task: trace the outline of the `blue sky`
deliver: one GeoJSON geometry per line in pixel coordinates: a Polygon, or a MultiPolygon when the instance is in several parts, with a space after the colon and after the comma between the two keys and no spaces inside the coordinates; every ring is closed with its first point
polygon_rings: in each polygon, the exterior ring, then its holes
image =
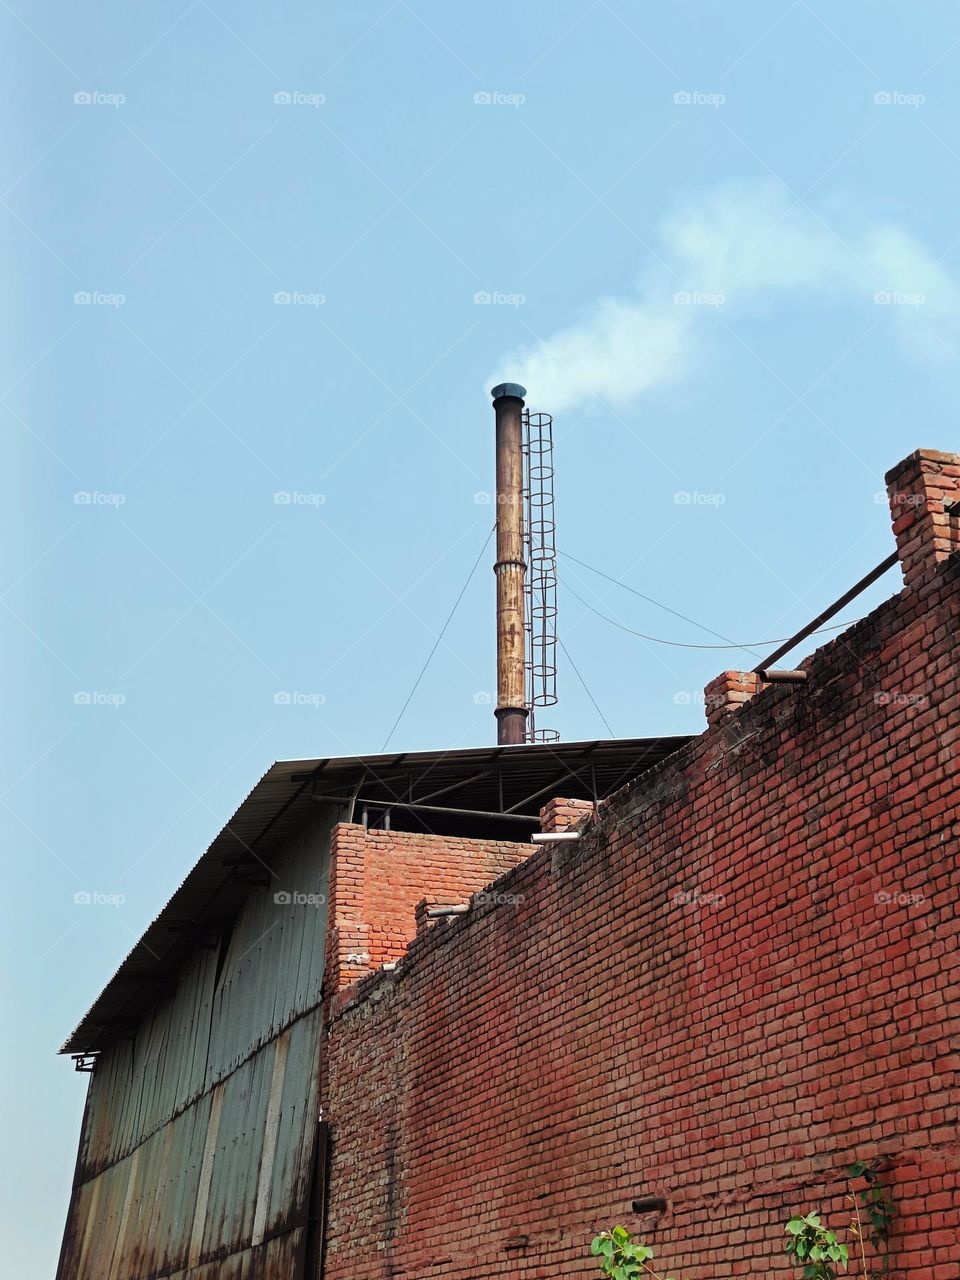
{"type": "MultiPolygon", "coordinates": [[[[855,2],[643,5],[622,0],[457,6],[434,0],[376,0],[276,7],[183,0],[146,6],[1,3],[5,136],[0,230],[8,284],[0,369],[7,462],[3,470],[4,822],[9,881],[4,903],[6,1262],[20,1280],[45,1280],[54,1272],[86,1083],[53,1053],[167,896],[272,759],[379,750],[490,528],[493,376],[526,381],[532,406],[556,412],[559,547],[736,641],[788,636],[892,550],[882,473],[915,446],[956,448],[960,343],[960,147],[956,142],[960,14],[953,5],[855,2]],[[124,898],[120,905],[76,905],[81,892],[124,898]]],[[[561,586],[561,636],[616,735],[699,731],[702,685],[749,654],[649,644],[608,624],[561,586]]],[[[391,744],[413,749],[491,741],[493,575],[483,563],[391,744]]],[[[685,644],[712,637],[566,561],[561,575],[578,596],[623,626],[685,644]]],[[[606,736],[605,724],[564,660],[554,724],[566,739],[606,736]]],[[[892,573],[846,614],[853,618],[898,586],[892,573]]]]}

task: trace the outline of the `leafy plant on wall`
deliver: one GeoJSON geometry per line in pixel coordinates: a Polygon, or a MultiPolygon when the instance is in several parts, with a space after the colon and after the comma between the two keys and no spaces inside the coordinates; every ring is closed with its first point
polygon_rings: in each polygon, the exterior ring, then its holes
{"type": "MultiPolygon", "coordinates": [[[[851,1185],[864,1179],[864,1187],[852,1187],[847,1197],[854,1210],[848,1228],[854,1242],[854,1265],[862,1280],[888,1280],[890,1268],[890,1245],[895,1209],[892,1197],[879,1181],[883,1168],[879,1159],[868,1162],[858,1159],[846,1172],[851,1185]],[[873,1265],[868,1264],[866,1244],[868,1238],[875,1261],[873,1265]]],[[[786,1252],[795,1266],[802,1269],[802,1280],[838,1280],[839,1272],[849,1270],[851,1250],[822,1220],[817,1212],[792,1217],[786,1224],[786,1252]]],[[[624,1226],[598,1233],[591,1243],[591,1254],[599,1260],[602,1274],[610,1280],[640,1280],[645,1274],[655,1280],[672,1280],[659,1274],[650,1263],[655,1255],[652,1247],[635,1239],[624,1226]]]]}
{"type": "Polygon", "coordinates": [[[603,1231],[592,1240],[591,1253],[600,1259],[601,1273],[612,1280],[636,1280],[645,1273],[657,1280],[671,1280],[671,1277],[662,1277],[648,1264],[654,1255],[654,1248],[633,1240],[630,1232],[622,1226],[616,1226],[610,1231],[603,1231]]]}
{"type": "Polygon", "coordinates": [[[836,1234],[824,1226],[818,1214],[811,1213],[788,1220],[785,1230],[789,1236],[785,1250],[797,1266],[802,1266],[804,1280],[837,1280],[837,1266],[847,1269],[849,1254],[848,1247],[839,1241],[836,1234]]]}

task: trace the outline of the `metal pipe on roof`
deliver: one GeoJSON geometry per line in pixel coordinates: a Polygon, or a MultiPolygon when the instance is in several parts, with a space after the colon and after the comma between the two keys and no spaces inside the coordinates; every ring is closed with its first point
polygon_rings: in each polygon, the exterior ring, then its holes
{"type": "Polygon", "coordinates": [[[525,641],[524,608],[526,566],[524,559],[523,461],[523,411],[526,388],[514,383],[503,383],[492,389],[496,429],[496,559],[494,568],[497,590],[496,626],[497,642],[497,703],[495,711],[499,744],[518,744],[525,742],[528,712],[525,700],[525,641]]]}
{"type": "Polygon", "coordinates": [[[893,552],[831,605],[779,647],[764,661],[752,670],[761,676],[763,671],[772,667],[777,661],[831,618],[847,604],[898,562],[898,552],[893,552]]]}

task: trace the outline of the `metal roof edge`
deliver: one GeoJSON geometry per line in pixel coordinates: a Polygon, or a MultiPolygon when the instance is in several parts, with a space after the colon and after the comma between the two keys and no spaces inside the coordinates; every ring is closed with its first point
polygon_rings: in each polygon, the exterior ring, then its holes
{"type": "Polygon", "coordinates": [[[693,735],[662,735],[654,737],[488,746],[415,751],[396,751],[374,755],[326,756],[273,760],[174,890],[124,958],[58,1052],[63,1055],[93,1052],[101,1028],[123,1020],[117,1017],[94,1017],[113,996],[119,1014],[133,1001],[138,981],[142,989],[164,969],[183,962],[175,957],[176,941],[159,953],[149,942],[152,931],[156,947],[163,948],[164,938],[155,933],[162,928],[169,932],[172,917],[181,915],[199,926],[204,911],[210,912],[212,900],[218,890],[214,883],[219,875],[221,887],[231,879],[215,854],[246,849],[251,853],[318,773],[359,769],[372,773],[402,764],[412,767],[476,762],[488,764],[523,757],[532,764],[548,762],[553,756],[561,766],[566,758],[587,759],[607,748],[609,753],[652,755],[661,759],[686,744],[693,735]],[[131,985],[130,994],[119,994],[116,988],[127,980],[131,985]],[[151,958],[144,963],[144,974],[137,973],[144,949],[151,958]],[[249,843],[242,835],[255,822],[259,833],[249,831],[249,843]],[[276,786],[280,791],[272,796],[265,794],[276,786]]]}

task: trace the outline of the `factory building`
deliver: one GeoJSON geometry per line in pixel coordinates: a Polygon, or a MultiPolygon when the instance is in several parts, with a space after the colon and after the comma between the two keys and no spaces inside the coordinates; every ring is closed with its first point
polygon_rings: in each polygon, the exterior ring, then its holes
{"type": "Polygon", "coordinates": [[[484,748],[280,762],[269,769],[140,940],[63,1048],[91,1078],[57,1280],[392,1280],[533,1278],[598,1274],[588,1243],[598,1229],[621,1222],[655,1246],[664,1271],[691,1280],[784,1271],[783,1222],[815,1208],[839,1228],[849,1217],[847,1166],[868,1161],[899,1210],[887,1260],[890,1279],[956,1280],[960,1222],[960,967],[958,773],[960,762],[960,456],[919,449],[887,475],[896,550],[871,576],[899,565],[903,589],[798,666],[725,672],[706,687],[704,734],[561,744],[529,723],[550,692],[550,565],[530,512],[530,443],[544,428],[528,421],[519,386],[496,389],[498,447],[498,745],[484,748]],[[526,571],[535,560],[542,570],[533,602],[526,571]]]}

